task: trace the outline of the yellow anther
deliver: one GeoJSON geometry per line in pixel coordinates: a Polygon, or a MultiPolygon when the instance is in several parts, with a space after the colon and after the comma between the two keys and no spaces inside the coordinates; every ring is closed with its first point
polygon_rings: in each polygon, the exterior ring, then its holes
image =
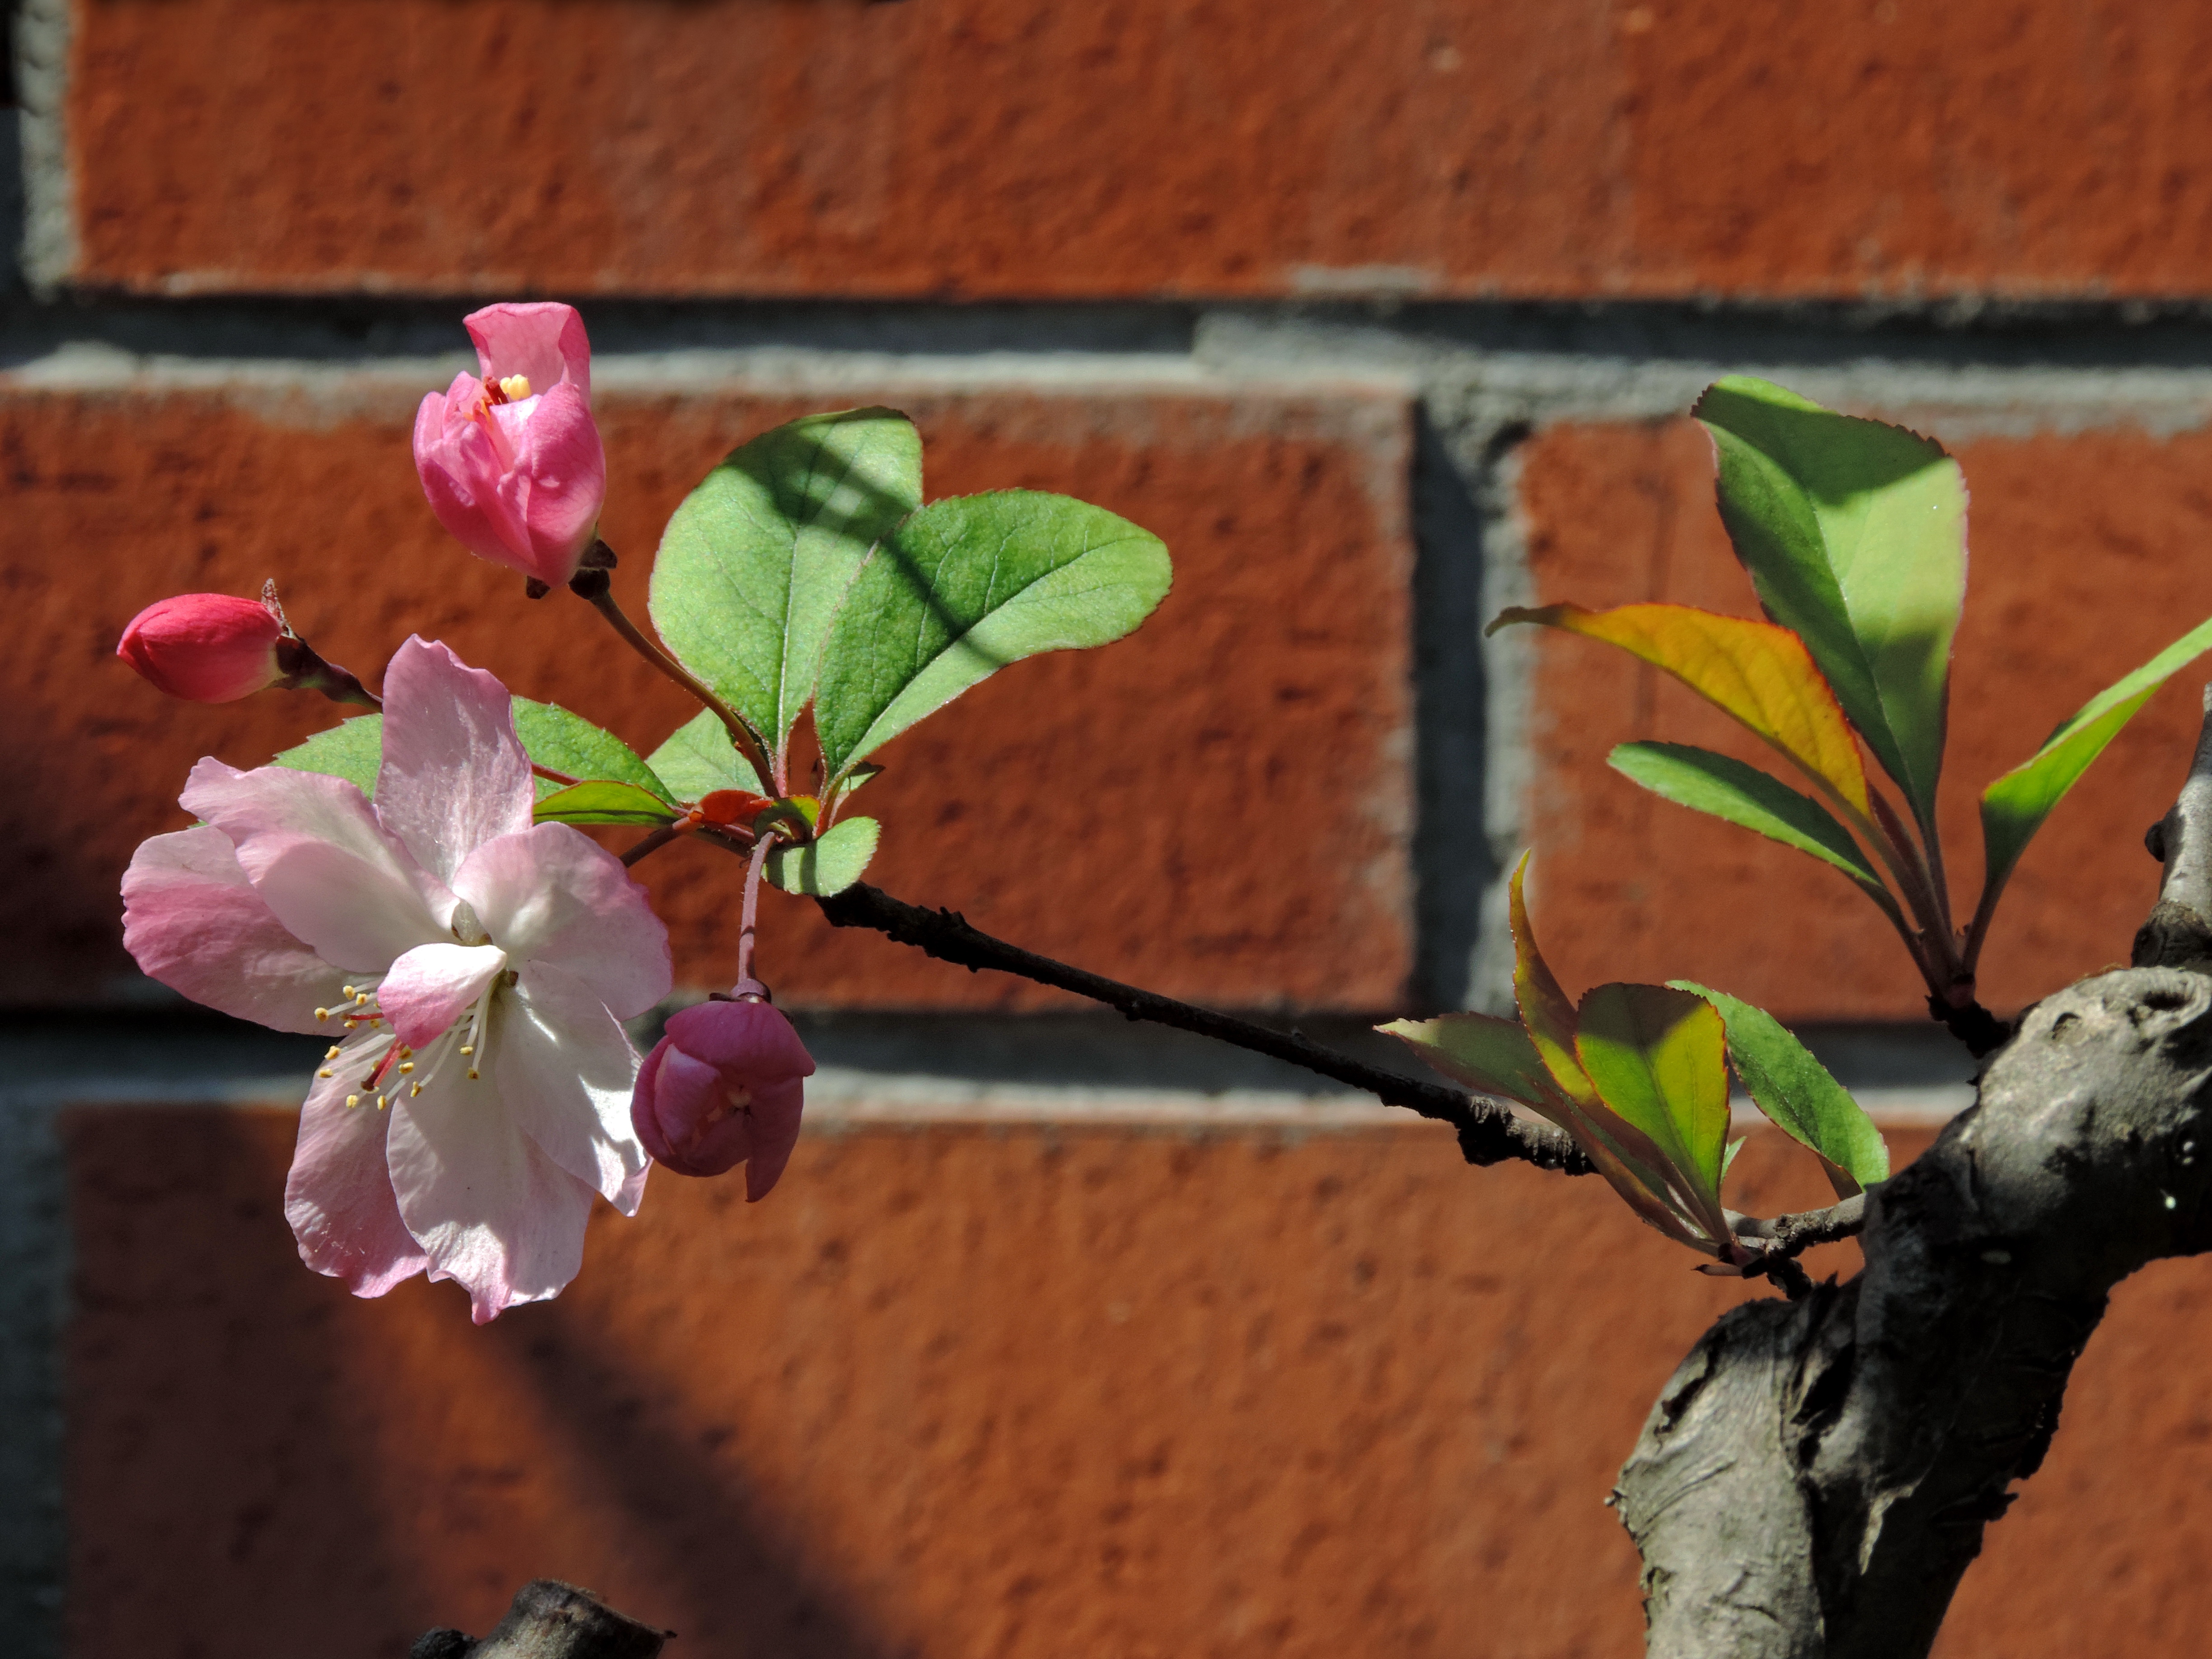
{"type": "Polygon", "coordinates": [[[463,1045],[459,1048],[459,1053],[465,1056],[471,1055],[474,1052],[474,1045],[463,1045]]]}
{"type": "Polygon", "coordinates": [[[526,376],[517,374],[501,379],[498,384],[502,393],[510,400],[517,401],[528,398],[532,392],[531,384],[526,376]]]}
{"type": "Polygon", "coordinates": [[[356,1006],[366,1006],[371,999],[369,994],[364,991],[356,993],[353,999],[356,1006]]]}
{"type": "Polygon", "coordinates": [[[471,1081],[480,1079],[480,1073],[477,1067],[472,1066],[468,1069],[466,1075],[471,1081]]]}
{"type": "Polygon", "coordinates": [[[397,1069],[403,1074],[411,1073],[415,1067],[412,1061],[403,1061],[397,1069]]]}
{"type": "Polygon", "coordinates": [[[379,1093],[376,1097],[375,1103],[379,1110],[385,1109],[387,1103],[386,1097],[382,1093],[379,1093]]]}
{"type": "Polygon", "coordinates": [[[422,1091],[422,1084],[416,1082],[410,1085],[410,1098],[420,1095],[422,1091]]]}
{"type": "Polygon", "coordinates": [[[316,1074],[319,1079],[329,1079],[334,1076],[334,1071],[329,1067],[325,1067],[319,1070],[316,1074]]]}
{"type": "Polygon", "coordinates": [[[332,1045],[327,1049],[325,1056],[325,1060],[334,1059],[339,1056],[342,1051],[340,1045],[332,1045]]]}
{"type": "Polygon", "coordinates": [[[346,1105],[349,1108],[358,1107],[361,1096],[357,1094],[349,1094],[346,1098],[346,1105]]]}
{"type": "Polygon", "coordinates": [[[357,994],[357,988],[350,984],[347,984],[341,987],[342,994],[349,998],[355,997],[357,994]]]}
{"type": "Polygon", "coordinates": [[[331,1016],[331,1009],[318,1006],[313,1012],[314,1018],[319,1023],[326,1022],[331,1016]]]}

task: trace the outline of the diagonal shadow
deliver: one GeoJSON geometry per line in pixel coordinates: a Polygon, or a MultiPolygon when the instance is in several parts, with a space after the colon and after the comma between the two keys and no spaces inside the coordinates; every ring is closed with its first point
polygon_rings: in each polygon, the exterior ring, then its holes
{"type": "Polygon", "coordinates": [[[359,1309],[339,1286],[303,1270],[281,1208],[296,1119],[288,1111],[171,1105],[70,1107],[59,1120],[74,1257],[64,1346],[68,1565],[64,1620],[71,1655],[315,1653],[334,1659],[400,1659],[423,1613],[362,1426],[377,1411],[376,1379],[362,1376],[361,1345],[344,1324],[359,1309]]]}
{"type": "MultiPolygon", "coordinates": [[[[718,1442],[715,1431],[687,1429],[682,1420],[680,1384],[650,1373],[611,1340],[603,1311],[566,1297],[510,1312],[485,1332],[517,1384],[529,1389],[548,1416],[562,1424],[570,1451],[585,1462],[623,1527],[638,1536],[657,1571],[678,1579],[690,1608],[716,1610],[713,1626],[678,1632],[693,1659],[726,1654],[760,1659],[891,1659],[901,1651],[868,1623],[854,1596],[807,1558],[789,1526],[707,1452],[718,1442]]],[[[624,1611],[651,1621],[658,1610],[630,1607],[624,1611]]]]}

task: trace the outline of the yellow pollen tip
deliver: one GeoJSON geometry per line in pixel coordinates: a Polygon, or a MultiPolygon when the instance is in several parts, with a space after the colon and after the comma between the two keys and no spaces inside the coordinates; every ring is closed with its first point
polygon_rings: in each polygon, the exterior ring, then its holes
{"type": "Polygon", "coordinates": [[[501,379],[499,382],[500,390],[510,400],[518,401],[529,397],[532,392],[531,384],[526,376],[517,374],[501,379]]]}
{"type": "Polygon", "coordinates": [[[458,1052],[464,1056],[473,1054],[474,1051],[474,1045],[462,1045],[458,1052]]]}
{"type": "Polygon", "coordinates": [[[358,1107],[360,1096],[356,1094],[349,1094],[346,1098],[346,1105],[349,1108],[358,1107]]]}
{"type": "Polygon", "coordinates": [[[422,1084],[416,1082],[410,1085],[410,1098],[416,1096],[419,1096],[422,1091],[422,1084]]]}
{"type": "Polygon", "coordinates": [[[411,1073],[415,1067],[411,1061],[402,1061],[398,1069],[403,1074],[411,1073]]]}
{"type": "Polygon", "coordinates": [[[353,1000],[356,1006],[365,1006],[371,1000],[368,992],[356,992],[353,1000]]]}
{"type": "Polygon", "coordinates": [[[333,1045],[327,1049],[325,1056],[325,1060],[334,1059],[339,1056],[342,1051],[340,1045],[333,1045]]]}
{"type": "Polygon", "coordinates": [[[334,1076],[334,1071],[331,1068],[326,1066],[319,1069],[316,1074],[319,1079],[329,1079],[334,1076]]]}
{"type": "Polygon", "coordinates": [[[480,1073],[477,1067],[471,1066],[467,1070],[467,1077],[472,1080],[480,1079],[480,1073]]]}
{"type": "Polygon", "coordinates": [[[331,1010],[325,1007],[317,1007],[313,1012],[313,1016],[319,1023],[326,1022],[331,1016],[331,1010]]]}

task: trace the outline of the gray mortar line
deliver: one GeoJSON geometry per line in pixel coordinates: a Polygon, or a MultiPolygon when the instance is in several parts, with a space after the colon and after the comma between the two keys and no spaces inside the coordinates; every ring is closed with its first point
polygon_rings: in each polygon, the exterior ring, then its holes
{"type": "Polygon", "coordinates": [[[14,74],[19,99],[18,120],[23,214],[20,256],[23,275],[36,293],[52,294],[74,270],[77,258],[74,182],[70,164],[65,115],[70,26],[70,0],[16,0],[14,74]]]}

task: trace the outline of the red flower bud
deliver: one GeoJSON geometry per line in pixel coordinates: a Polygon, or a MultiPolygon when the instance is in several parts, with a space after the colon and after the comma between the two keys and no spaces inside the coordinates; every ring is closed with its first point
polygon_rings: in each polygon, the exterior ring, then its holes
{"type": "Polygon", "coordinates": [[[118,646],[118,654],[160,690],[179,698],[210,704],[234,701],[275,684],[285,677],[276,652],[283,630],[276,617],[258,601],[216,593],[191,593],[163,599],[141,611],[127,626],[118,646]]]}
{"type": "Polygon", "coordinates": [[[644,1060],[634,1089],[631,1120],[651,1157],[678,1174],[702,1176],[718,1175],[745,1160],[748,1202],[763,1199],[777,1182],[795,1146],[801,1119],[803,1082],[815,1065],[787,1018],[765,1002],[713,1000],[682,1011],[668,1020],[665,1036],[644,1060]]]}

